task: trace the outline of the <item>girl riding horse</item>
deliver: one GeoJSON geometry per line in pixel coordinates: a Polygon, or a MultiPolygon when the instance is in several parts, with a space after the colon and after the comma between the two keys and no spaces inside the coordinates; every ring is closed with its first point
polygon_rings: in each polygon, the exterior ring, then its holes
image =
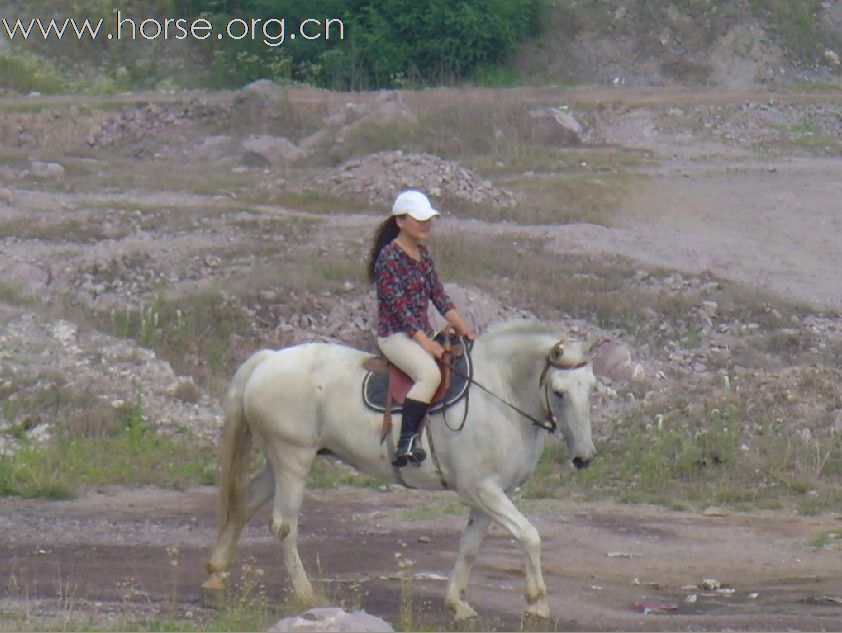
{"type": "Polygon", "coordinates": [[[377,343],[384,356],[412,379],[413,384],[403,404],[402,425],[393,466],[402,467],[408,463],[419,464],[425,457],[418,450],[418,431],[441,380],[441,374],[434,359],[441,359],[444,349],[434,338],[427,314],[430,300],[458,334],[472,340],[476,337],[467,326],[442,286],[430,254],[424,243],[429,237],[433,217],[439,214],[424,194],[413,189],[398,194],[390,215],[377,229],[368,264],[369,279],[376,285],[378,304],[377,343]]]}

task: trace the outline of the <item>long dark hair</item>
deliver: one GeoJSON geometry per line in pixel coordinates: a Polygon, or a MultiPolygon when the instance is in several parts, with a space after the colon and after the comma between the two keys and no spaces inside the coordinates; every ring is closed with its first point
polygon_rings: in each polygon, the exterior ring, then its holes
{"type": "Polygon", "coordinates": [[[397,237],[400,231],[396,220],[396,216],[391,215],[378,226],[375,232],[372,246],[369,257],[368,266],[368,278],[370,282],[375,282],[375,265],[382,249],[389,243],[397,237]]]}

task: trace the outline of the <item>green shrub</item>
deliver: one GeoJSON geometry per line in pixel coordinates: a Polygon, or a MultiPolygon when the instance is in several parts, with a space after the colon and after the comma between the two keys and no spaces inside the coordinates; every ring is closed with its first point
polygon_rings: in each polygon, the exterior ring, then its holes
{"type": "Polygon", "coordinates": [[[252,41],[214,41],[212,50],[217,80],[222,85],[239,84],[259,78],[306,81],[327,87],[345,89],[365,89],[447,82],[470,75],[478,66],[502,63],[515,51],[522,40],[536,31],[541,0],[431,0],[421,3],[404,0],[313,0],[303,3],[292,0],[243,0],[233,3],[216,0],[181,0],[175,3],[182,14],[206,14],[217,29],[233,18],[284,18],[285,39],[280,47],[267,46],[259,35],[252,41]],[[338,24],[329,36],[314,40],[289,38],[302,20],[316,16],[320,19],[339,19],[342,23],[343,40],[339,40],[338,24]]]}
{"type": "Polygon", "coordinates": [[[28,92],[35,91],[47,93],[55,93],[62,92],[67,86],[67,81],[60,71],[56,69],[52,62],[45,58],[30,52],[17,51],[0,56],[0,87],[7,88],[21,92],[28,92]]]}

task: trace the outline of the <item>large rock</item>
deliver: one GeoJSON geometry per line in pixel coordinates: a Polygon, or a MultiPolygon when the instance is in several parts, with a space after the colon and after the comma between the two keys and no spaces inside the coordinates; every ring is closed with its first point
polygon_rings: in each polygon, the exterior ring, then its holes
{"type": "Polygon", "coordinates": [[[567,110],[557,107],[548,107],[528,111],[530,129],[534,141],[542,144],[555,145],[577,145],[581,143],[583,130],[578,121],[567,110]]]}
{"type": "Polygon", "coordinates": [[[204,138],[196,147],[196,149],[201,158],[206,159],[210,157],[213,158],[227,154],[232,143],[232,138],[228,135],[221,134],[219,135],[211,135],[204,138]]]}
{"type": "Polygon", "coordinates": [[[326,608],[313,608],[301,615],[282,619],[269,629],[269,633],[280,633],[302,631],[325,632],[390,632],[394,631],[391,625],[384,620],[360,610],[349,613],[340,608],[330,607],[326,608]]]}
{"type": "MultiPolygon", "coordinates": [[[[505,306],[496,298],[473,287],[463,287],[456,284],[446,283],[445,290],[451,298],[468,326],[478,333],[487,330],[489,326],[500,321],[515,318],[527,318],[532,316],[525,312],[514,310],[505,306]]],[[[428,309],[428,315],[433,331],[440,331],[448,324],[431,303],[428,309]]]]}
{"type": "Polygon", "coordinates": [[[32,161],[30,170],[33,176],[44,178],[62,178],[65,174],[65,169],[61,164],[54,162],[48,162],[32,161]]]}
{"type": "Polygon", "coordinates": [[[270,164],[276,165],[294,161],[301,157],[303,153],[298,147],[286,138],[282,137],[267,135],[253,135],[248,137],[243,141],[242,146],[243,151],[261,156],[270,164]]]}
{"type": "Polygon", "coordinates": [[[630,382],[634,380],[642,380],[645,376],[645,371],[642,365],[636,363],[632,360],[631,349],[628,345],[616,340],[606,342],[595,349],[592,360],[594,372],[597,376],[603,376],[617,382],[630,382]]]}
{"type": "Polygon", "coordinates": [[[282,88],[270,80],[266,79],[262,79],[251,83],[239,90],[235,98],[235,107],[256,110],[268,109],[272,110],[276,109],[283,92],[282,88]]]}
{"type": "Polygon", "coordinates": [[[395,91],[381,91],[371,99],[355,102],[349,101],[337,110],[332,112],[323,118],[323,124],[330,127],[341,126],[345,127],[345,134],[352,127],[365,122],[383,125],[417,121],[416,116],[403,100],[399,92],[395,91]]]}

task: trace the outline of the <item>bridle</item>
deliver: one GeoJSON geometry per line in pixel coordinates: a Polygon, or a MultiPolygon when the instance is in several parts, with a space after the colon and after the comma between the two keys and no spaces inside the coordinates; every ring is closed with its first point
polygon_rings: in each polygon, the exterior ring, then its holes
{"type": "MultiPolygon", "coordinates": [[[[529,420],[536,426],[551,433],[555,433],[558,428],[558,423],[550,406],[548,393],[549,385],[545,383],[546,374],[551,367],[556,369],[569,370],[579,369],[587,366],[588,362],[584,360],[576,364],[571,364],[563,360],[564,350],[562,343],[558,341],[550,350],[546,358],[539,380],[539,387],[543,388],[544,401],[547,412],[547,417],[541,420],[524,411],[495,394],[483,385],[477,382],[472,375],[465,375],[457,369],[448,361],[444,361],[455,374],[467,379],[469,383],[475,385],[492,397],[529,420]]],[[[450,430],[460,431],[464,426],[468,408],[466,404],[462,422],[458,428],[450,430]]]]}
{"type": "Polygon", "coordinates": [[[539,381],[539,386],[543,387],[544,402],[548,413],[547,418],[543,421],[536,423],[533,418],[533,423],[553,434],[558,429],[558,424],[549,402],[549,384],[545,384],[546,375],[550,367],[563,370],[574,370],[588,366],[587,360],[583,360],[576,364],[571,364],[563,360],[564,350],[560,340],[551,349],[547,356],[539,381]]]}

